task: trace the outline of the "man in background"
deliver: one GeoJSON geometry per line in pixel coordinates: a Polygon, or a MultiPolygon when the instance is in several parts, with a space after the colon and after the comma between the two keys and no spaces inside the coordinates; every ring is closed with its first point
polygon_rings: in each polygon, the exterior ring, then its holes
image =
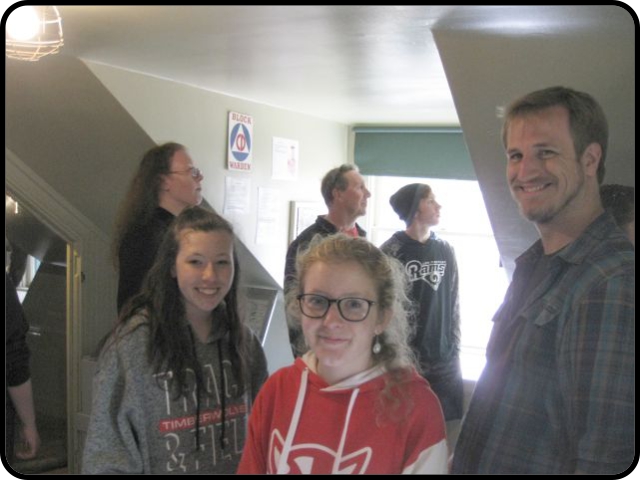
{"type": "MultiPolygon", "coordinates": [[[[314,223],[299,234],[292,242],[287,249],[284,282],[284,294],[286,295],[296,275],[296,257],[298,252],[305,249],[315,235],[327,236],[338,233],[342,233],[353,236],[365,237],[366,233],[355,221],[366,214],[367,201],[371,194],[366,187],[364,179],[355,165],[344,164],[327,172],[321,181],[321,192],[329,213],[325,215],[319,215],[314,223]]],[[[299,330],[289,327],[289,335],[294,357],[302,355],[306,349],[301,343],[303,340],[299,330]]]]}

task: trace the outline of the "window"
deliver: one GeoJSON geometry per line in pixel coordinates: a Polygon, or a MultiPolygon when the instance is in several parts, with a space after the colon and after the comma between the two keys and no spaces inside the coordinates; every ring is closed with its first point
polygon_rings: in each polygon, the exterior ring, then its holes
{"type": "Polygon", "coordinates": [[[389,197],[403,186],[410,183],[425,183],[431,186],[438,202],[442,206],[440,224],[433,229],[440,237],[448,241],[455,250],[460,279],[461,357],[463,377],[470,380],[477,380],[485,364],[485,349],[492,327],[492,317],[501,304],[509,282],[506,271],[500,265],[500,258],[480,189],[477,181],[403,177],[371,177],[366,177],[372,194],[369,203],[365,226],[373,243],[379,246],[396,231],[405,229],[405,225],[389,205],[389,197]]]}

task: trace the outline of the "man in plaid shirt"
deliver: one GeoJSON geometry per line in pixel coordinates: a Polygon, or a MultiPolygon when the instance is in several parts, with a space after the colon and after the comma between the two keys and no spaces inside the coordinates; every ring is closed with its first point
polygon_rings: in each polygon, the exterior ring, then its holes
{"type": "Polygon", "coordinates": [[[475,389],[452,460],[452,473],[520,473],[537,474],[590,473],[621,474],[634,462],[635,338],[635,254],[631,243],[602,206],[598,187],[603,180],[608,131],[604,112],[591,96],[560,86],[533,92],[508,107],[502,136],[507,155],[507,178],[511,192],[523,216],[535,223],[541,238],[516,261],[516,269],[505,300],[495,316],[492,334],[487,349],[487,365],[475,389]]]}

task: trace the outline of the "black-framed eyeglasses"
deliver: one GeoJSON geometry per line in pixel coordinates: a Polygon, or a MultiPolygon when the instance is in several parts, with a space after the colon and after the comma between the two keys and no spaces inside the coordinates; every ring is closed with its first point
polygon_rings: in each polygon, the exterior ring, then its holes
{"type": "Polygon", "coordinates": [[[365,320],[369,313],[371,308],[376,302],[367,299],[355,297],[345,297],[337,299],[332,299],[322,295],[314,294],[302,294],[297,296],[302,313],[307,317],[316,319],[325,317],[332,303],[336,303],[339,312],[343,319],[352,322],[359,322],[365,320]]]}
{"type": "Polygon", "coordinates": [[[197,178],[201,176],[202,176],[201,170],[195,167],[191,167],[189,168],[184,170],[178,171],[171,171],[168,173],[175,174],[173,173],[180,174],[189,173],[193,178],[197,178]]]}

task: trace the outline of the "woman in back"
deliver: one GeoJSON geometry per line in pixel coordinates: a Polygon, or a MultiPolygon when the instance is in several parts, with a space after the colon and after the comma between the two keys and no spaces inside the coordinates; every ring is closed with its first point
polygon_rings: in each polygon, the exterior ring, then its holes
{"type": "Polygon", "coordinates": [[[195,165],[185,146],[174,142],[168,142],[152,148],[145,153],[131,182],[125,197],[120,205],[115,229],[114,244],[114,260],[119,273],[117,307],[119,313],[128,300],[140,291],[144,277],[150,269],[163,237],[174,218],[187,207],[198,205],[202,202],[201,183],[203,179],[201,171],[195,165]]]}

